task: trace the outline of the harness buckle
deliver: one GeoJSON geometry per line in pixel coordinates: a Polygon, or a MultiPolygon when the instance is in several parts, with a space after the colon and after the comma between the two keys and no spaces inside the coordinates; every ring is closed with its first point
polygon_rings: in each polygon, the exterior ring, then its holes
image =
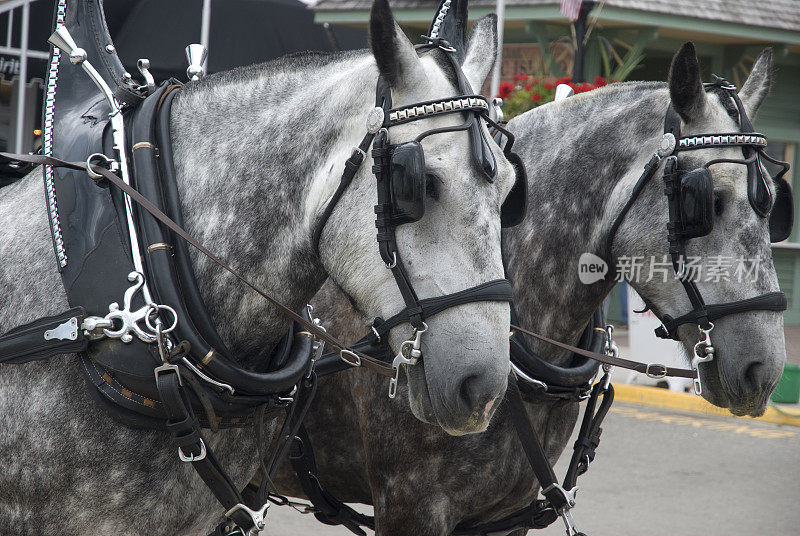
{"type": "Polygon", "coordinates": [[[193,462],[200,461],[206,458],[207,451],[206,446],[203,439],[199,438],[198,440],[200,448],[200,453],[197,455],[191,454],[186,456],[180,447],[178,447],[178,455],[180,460],[188,463],[193,462]]]}
{"type": "Polygon", "coordinates": [[[667,373],[667,369],[666,365],[661,364],[657,363],[648,363],[646,369],[645,374],[649,377],[655,379],[660,379],[666,377],[667,373]],[[650,370],[654,368],[656,370],[650,370]]]}
{"type": "Polygon", "coordinates": [[[246,533],[237,525],[237,528],[246,536],[257,536],[265,527],[265,517],[270,504],[268,501],[258,510],[254,510],[243,504],[239,503],[234,506],[225,513],[225,517],[232,520],[236,525],[236,521],[232,519],[232,515],[239,511],[241,511],[248,515],[254,527],[246,533]]]}

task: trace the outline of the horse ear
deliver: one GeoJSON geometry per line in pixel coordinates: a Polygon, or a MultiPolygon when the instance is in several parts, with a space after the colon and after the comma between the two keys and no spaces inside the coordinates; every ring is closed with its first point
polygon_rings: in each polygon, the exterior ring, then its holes
{"type": "Polygon", "coordinates": [[[467,51],[461,68],[474,91],[478,92],[494,66],[496,59],[498,46],[497,23],[497,17],[493,14],[489,14],[479,20],[474,24],[467,43],[467,51]]]}
{"type": "Polygon", "coordinates": [[[701,79],[700,68],[693,42],[686,42],[674,56],[670,69],[668,84],[672,106],[686,123],[690,123],[692,119],[700,116],[705,108],[706,96],[701,79]]]}
{"type": "Polygon", "coordinates": [[[754,64],[750,74],[739,92],[739,96],[744,106],[748,116],[752,120],[769,92],[771,84],[772,48],[766,48],[760,55],[754,64]]]}
{"type": "Polygon", "coordinates": [[[395,21],[387,0],[374,0],[371,11],[369,29],[369,37],[370,45],[380,73],[390,86],[396,87],[401,83],[414,83],[413,79],[422,73],[422,68],[415,49],[395,21]]]}

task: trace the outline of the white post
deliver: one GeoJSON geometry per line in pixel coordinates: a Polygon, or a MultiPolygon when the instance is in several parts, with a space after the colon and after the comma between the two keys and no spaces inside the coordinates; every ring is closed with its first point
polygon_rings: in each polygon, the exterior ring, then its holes
{"type": "Polygon", "coordinates": [[[505,0],[497,0],[497,5],[496,5],[498,45],[497,57],[492,76],[492,80],[490,88],[490,96],[494,96],[498,94],[501,75],[503,53],[504,31],[505,7],[505,0]]]}
{"type": "Polygon", "coordinates": [[[202,20],[201,27],[201,43],[205,48],[207,52],[205,60],[202,66],[207,73],[208,55],[210,52],[209,45],[211,10],[211,0],[203,0],[202,20]]]}
{"type": "Polygon", "coordinates": [[[18,93],[16,117],[15,148],[16,153],[21,154],[23,150],[23,143],[25,139],[25,112],[27,81],[28,38],[29,34],[29,25],[30,21],[29,2],[26,2],[23,6],[23,13],[21,29],[20,58],[20,67],[18,79],[18,93]]]}

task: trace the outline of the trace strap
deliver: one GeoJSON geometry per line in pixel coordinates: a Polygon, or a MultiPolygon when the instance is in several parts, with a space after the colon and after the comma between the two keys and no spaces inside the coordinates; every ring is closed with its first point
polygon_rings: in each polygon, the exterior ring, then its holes
{"type": "Polygon", "coordinates": [[[86,162],[69,162],[52,157],[39,155],[25,155],[0,152],[0,159],[7,161],[13,161],[90,171],[102,177],[121,190],[144,209],[174,232],[240,281],[268,301],[278,309],[280,313],[301,325],[315,336],[334,347],[360,357],[360,365],[387,377],[393,377],[394,373],[390,366],[365,354],[350,349],[335,338],[273,298],[250,282],[237,271],[215,255],[170,218],[134,188],[126,184],[112,172],[101,166],[91,163],[89,169],[86,162]]]}

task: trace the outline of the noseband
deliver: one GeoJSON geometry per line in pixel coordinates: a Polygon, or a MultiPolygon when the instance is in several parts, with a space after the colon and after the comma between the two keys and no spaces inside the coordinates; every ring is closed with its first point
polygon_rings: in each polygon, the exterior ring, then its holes
{"type": "MultiPolygon", "coordinates": [[[[613,241],[619,227],[646,185],[655,174],[661,162],[665,160],[663,175],[669,210],[668,232],[669,252],[675,274],[680,281],[692,305],[691,311],[676,318],[660,314],[662,325],[655,332],[658,337],[678,339],[677,329],[683,324],[697,324],[699,332],[699,339],[692,357],[692,368],[696,370],[699,363],[712,360],[715,352],[710,336],[715,321],[724,317],[748,311],[762,310],[779,312],[787,309],[787,301],[784,292],[772,292],[743,300],[707,305],[686,266],[686,244],[689,239],[708,235],[713,227],[713,194],[709,166],[720,163],[739,163],[748,167],[748,197],[755,212],[761,217],[770,217],[771,239],[777,241],[785,239],[791,230],[792,224],[791,202],[776,205],[766,179],[761,171],[760,157],[784,167],[782,172],[775,178],[779,195],[792,197],[783,176],[790,165],[765,155],[766,137],[755,132],[734,85],[716,76],[715,82],[704,85],[706,91],[717,90],[732,101],[737,111],[740,132],[708,134],[681,137],[681,119],[671,104],[666,113],[664,131],[659,149],[651,158],[634,187],[630,197],[612,224],[605,246],[605,258],[611,265],[613,241]],[[678,164],[678,153],[691,150],[740,146],[744,159],[716,159],[695,170],[680,170],[678,164]]],[[[700,395],[702,388],[698,374],[694,380],[694,391],[700,395]]]]}

